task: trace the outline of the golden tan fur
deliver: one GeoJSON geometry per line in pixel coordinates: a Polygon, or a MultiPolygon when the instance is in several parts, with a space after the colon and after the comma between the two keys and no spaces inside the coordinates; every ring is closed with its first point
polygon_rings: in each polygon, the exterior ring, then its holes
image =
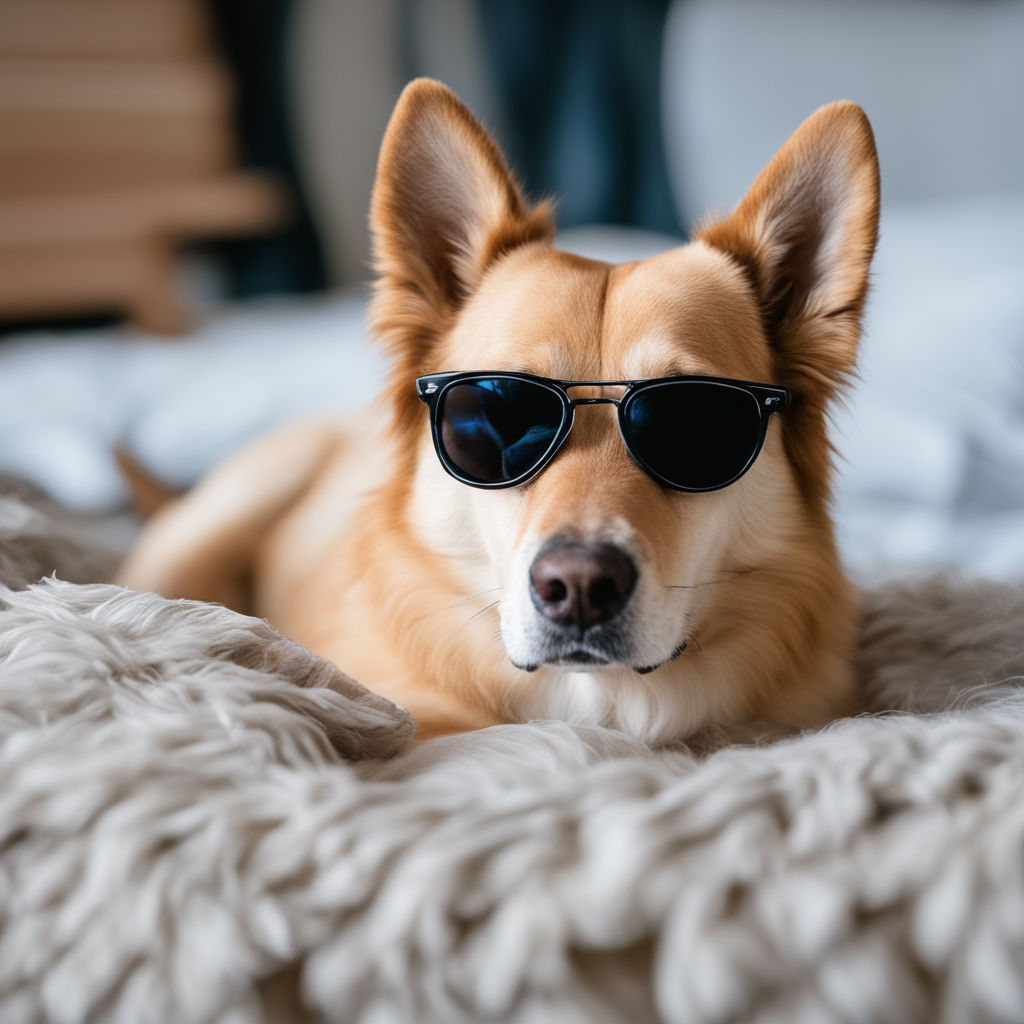
{"type": "Polygon", "coordinates": [[[368,425],[302,424],[266,440],[219,468],[190,495],[157,514],[121,574],[122,583],[175,595],[241,600],[245,585],[250,609],[414,713],[421,737],[545,715],[610,724],[657,742],[712,733],[739,736],[817,725],[844,712],[849,698],[855,600],[838,562],[827,507],[831,461],[825,428],[825,407],[852,371],[878,216],[877,163],[869,124],[855,104],[834,103],[809,118],[775,157],[730,218],[704,226],[693,243],[640,263],[610,266],[553,250],[551,210],[526,205],[494,143],[455,97],[437,82],[418,81],[404,92],[384,138],[371,211],[379,278],[370,324],[392,360],[379,433],[368,425]],[[762,454],[744,478],[719,492],[689,495],[663,489],[631,461],[619,435],[612,406],[581,407],[567,445],[547,469],[525,486],[494,492],[467,487],[445,475],[432,450],[425,411],[412,386],[417,374],[455,370],[521,370],[564,379],[624,379],[694,372],[787,385],[796,397],[792,408],[773,418],[762,454]],[[642,677],[626,664],[582,672],[549,663],[530,674],[514,667],[509,656],[530,640],[525,575],[539,546],[554,536],[613,541],[630,552],[640,570],[629,619],[635,645],[662,666],[642,677]],[[669,658],[680,637],[688,643],[685,655],[669,658]]]}

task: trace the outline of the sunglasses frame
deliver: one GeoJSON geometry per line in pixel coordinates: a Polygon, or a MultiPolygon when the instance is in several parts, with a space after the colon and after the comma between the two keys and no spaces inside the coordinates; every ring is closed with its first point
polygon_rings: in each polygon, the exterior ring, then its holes
{"type": "Polygon", "coordinates": [[[734,483],[748,471],[762,449],[771,415],[791,405],[790,391],[785,387],[733,379],[699,375],[686,375],[630,380],[561,380],[515,371],[470,371],[429,374],[416,378],[417,397],[428,405],[432,441],[439,460],[449,475],[464,484],[484,489],[502,489],[523,484],[544,470],[561,450],[573,429],[576,406],[610,404],[617,406],[619,431],[629,455],[638,466],[663,486],[686,493],[703,493],[722,489],[734,483]],[[756,446],[742,469],[725,482],[709,487],[686,487],[669,480],[651,468],[630,442],[626,420],[630,404],[636,396],[654,388],[673,384],[695,382],[721,385],[745,392],[754,399],[759,414],[760,430],[756,446]],[[546,453],[530,470],[509,481],[484,482],[468,478],[447,458],[441,439],[437,413],[441,398],[454,385],[496,378],[525,381],[542,387],[558,396],[562,409],[562,420],[546,453]],[[579,387],[625,387],[623,394],[617,398],[608,397],[572,398],[568,389],[579,387]]]}

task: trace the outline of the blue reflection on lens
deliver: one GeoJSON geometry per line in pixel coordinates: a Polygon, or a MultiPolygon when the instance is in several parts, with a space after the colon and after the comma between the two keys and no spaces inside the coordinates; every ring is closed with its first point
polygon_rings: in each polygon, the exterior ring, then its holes
{"type": "Polygon", "coordinates": [[[445,390],[438,413],[441,443],[447,459],[462,475],[477,483],[505,483],[524,475],[541,462],[549,450],[562,423],[563,405],[557,394],[537,383],[511,378],[495,377],[455,384],[445,390]]]}

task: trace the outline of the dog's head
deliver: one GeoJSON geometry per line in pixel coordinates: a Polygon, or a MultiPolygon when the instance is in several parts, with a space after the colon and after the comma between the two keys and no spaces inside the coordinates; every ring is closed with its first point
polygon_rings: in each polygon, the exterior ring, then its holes
{"type": "MultiPolygon", "coordinates": [[[[461,103],[439,83],[421,80],[406,88],[384,137],[371,215],[379,279],[371,320],[393,360],[388,394],[399,444],[397,476],[408,481],[408,525],[417,542],[443,560],[443,571],[466,594],[497,601],[501,643],[517,673],[507,678],[506,704],[523,713],[571,713],[572,702],[616,701],[630,685],[652,694],[653,706],[665,702],[688,670],[688,697],[670,732],[753,706],[744,690],[754,668],[772,677],[800,662],[807,671],[821,671],[820,646],[839,658],[849,630],[831,620],[850,616],[826,511],[831,461],[825,422],[826,406],[852,371],[878,218],[878,174],[872,134],[863,112],[853,103],[834,103],[811,115],[774,158],[730,217],[704,225],[691,243],[642,262],[612,266],[556,251],[549,205],[528,206],[494,142],[461,103]],[[448,371],[512,371],[565,381],[621,381],[697,374],[789,388],[791,405],[768,420],[763,447],[748,471],[728,487],[700,494],[673,489],[641,468],[624,445],[613,404],[579,405],[567,440],[546,468],[518,487],[474,488],[447,475],[436,457],[414,382],[417,376],[448,371]],[[720,682],[709,669],[716,651],[728,659],[729,681],[720,682]]],[[[622,389],[588,388],[572,397],[621,397],[622,389]]],[[[681,444],[712,444],[714,439],[694,435],[681,444]]]]}

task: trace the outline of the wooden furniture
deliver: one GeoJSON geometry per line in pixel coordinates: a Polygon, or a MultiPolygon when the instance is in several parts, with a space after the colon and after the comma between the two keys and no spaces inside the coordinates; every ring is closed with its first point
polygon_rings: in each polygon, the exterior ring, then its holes
{"type": "Polygon", "coordinates": [[[260,175],[237,170],[231,129],[232,89],[228,74],[218,58],[200,0],[0,0],[0,319],[117,311],[147,330],[172,334],[188,326],[187,312],[175,286],[174,263],[180,248],[190,241],[265,230],[281,221],[285,204],[280,188],[260,175]]]}

